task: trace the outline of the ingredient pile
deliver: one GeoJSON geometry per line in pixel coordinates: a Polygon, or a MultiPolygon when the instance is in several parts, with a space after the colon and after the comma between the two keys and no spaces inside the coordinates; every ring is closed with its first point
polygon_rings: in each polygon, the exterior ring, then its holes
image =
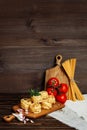
{"type": "Polygon", "coordinates": [[[24,124],[29,121],[29,122],[34,123],[33,118],[38,118],[42,116],[60,109],[64,108],[65,106],[66,101],[69,100],[75,101],[78,100],[84,100],[84,98],[76,83],[75,84],[74,75],[76,62],[76,58],[73,58],[66,61],[61,64],[62,57],[61,55],[57,55],[56,58],[56,66],[47,70],[46,69],[45,81],[45,85],[44,90],[40,91],[32,89],[29,89],[29,97],[20,99],[19,104],[14,105],[12,108],[14,112],[10,115],[7,115],[3,117],[4,121],[9,122],[16,118],[20,121],[25,123],[24,124]]]}

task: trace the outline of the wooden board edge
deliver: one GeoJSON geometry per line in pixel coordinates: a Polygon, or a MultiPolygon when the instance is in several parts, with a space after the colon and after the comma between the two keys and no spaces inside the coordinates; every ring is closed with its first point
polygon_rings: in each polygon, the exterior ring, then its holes
{"type": "MultiPolygon", "coordinates": [[[[44,116],[52,112],[63,108],[64,106],[65,108],[65,105],[58,102],[54,104],[52,108],[48,110],[44,109],[43,108],[41,112],[36,114],[31,112],[28,113],[30,114],[26,114],[26,117],[33,118],[35,119],[40,117],[43,116],[44,116]]],[[[20,105],[18,104],[19,105],[14,105],[12,108],[14,112],[17,112],[18,109],[20,109],[20,105]]]]}

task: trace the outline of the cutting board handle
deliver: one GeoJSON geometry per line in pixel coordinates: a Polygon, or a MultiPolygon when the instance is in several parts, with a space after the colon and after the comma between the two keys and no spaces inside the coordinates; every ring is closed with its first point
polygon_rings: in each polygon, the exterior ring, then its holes
{"type": "Polygon", "coordinates": [[[63,55],[57,55],[56,58],[56,64],[59,66],[61,66],[62,56],[63,55]]]}

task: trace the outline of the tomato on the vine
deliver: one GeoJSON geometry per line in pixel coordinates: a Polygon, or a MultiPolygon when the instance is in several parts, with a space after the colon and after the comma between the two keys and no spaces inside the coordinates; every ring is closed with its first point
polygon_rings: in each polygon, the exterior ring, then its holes
{"type": "Polygon", "coordinates": [[[47,93],[48,91],[48,95],[54,95],[56,98],[57,94],[57,90],[53,87],[49,87],[47,88],[46,89],[47,93]]]}
{"type": "Polygon", "coordinates": [[[52,86],[56,88],[56,86],[57,88],[59,84],[59,80],[55,77],[53,77],[49,79],[47,83],[47,86],[52,86]]]}
{"type": "Polygon", "coordinates": [[[65,103],[67,99],[67,98],[66,94],[60,94],[56,96],[56,100],[61,103],[65,103]]]}
{"type": "Polygon", "coordinates": [[[62,93],[67,93],[68,89],[68,85],[64,83],[61,83],[58,88],[59,92],[62,93]]]}

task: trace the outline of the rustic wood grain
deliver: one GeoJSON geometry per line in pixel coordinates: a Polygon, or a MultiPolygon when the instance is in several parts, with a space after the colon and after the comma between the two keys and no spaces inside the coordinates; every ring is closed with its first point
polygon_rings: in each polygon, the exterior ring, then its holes
{"type": "Polygon", "coordinates": [[[0,0],[0,93],[20,93],[27,92],[28,88],[35,88],[39,87],[40,89],[44,88],[44,84],[45,70],[51,67],[55,66],[55,56],[60,53],[63,57],[63,61],[69,58],[76,57],[77,59],[77,63],[75,76],[75,80],[79,82],[78,85],[83,93],[87,93],[86,85],[87,69],[87,14],[87,1],[85,0],[81,0],[77,1],[73,0],[69,1],[69,0],[27,0],[26,1],[22,0],[0,0]]]}

